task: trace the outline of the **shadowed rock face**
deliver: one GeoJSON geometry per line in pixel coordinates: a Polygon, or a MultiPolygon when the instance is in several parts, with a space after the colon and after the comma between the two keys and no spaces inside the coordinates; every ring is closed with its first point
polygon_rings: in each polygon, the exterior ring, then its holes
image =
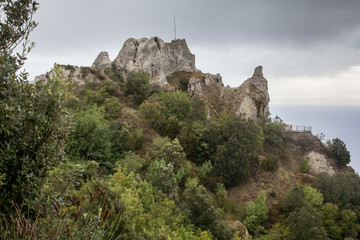
{"type": "MultiPolygon", "coordinates": [[[[85,85],[86,82],[99,82],[109,77],[103,71],[112,65],[111,69],[122,75],[125,82],[128,74],[133,71],[140,71],[148,74],[151,79],[151,83],[159,85],[163,90],[172,91],[177,88],[169,84],[168,80],[171,75],[175,73],[185,73],[192,76],[188,78],[187,91],[190,96],[199,95],[202,97],[209,111],[209,116],[217,116],[224,112],[230,112],[248,118],[255,119],[260,116],[269,114],[269,98],[267,81],[263,76],[261,65],[256,68],[252,77],[248,79],[237,88],[224,87],[221,75],[205,74],[195,68],[195,55],[190,52],[185,40],[174,40],[169,43],[166,43],[158,37],[148,38],[137,39],[129,38],[124,44],[117,57],[111,62],[107,52],[101,52],[95,60],[91,67],[80,67],[68,65],[62,65],[62,70],[61,77],[66,81],[71,81],[80,86],[85,85]]],[[[56,73],[52,69],[49,73],[36,77],[35,82],[40,81],[46,81],[56,73]]]]}
{"type": "Polygon", "coordinates": [[[188,48],[185,40],[174,40],[170,43],[166,43],[159,38],[155,37],[150,39],[146,38],[138,39],[138,40],[131,38],[126,41],[123,46],[118,55],[113,62],[117,68],[118,71],[128,73],[132,71],[141,71],[150,75],[151,79],[151,83],[160,85],[162,87],[168,85],[166,77],[177,71],[193,72],[197,71],[195,67],[195,57],[188,48]]]}

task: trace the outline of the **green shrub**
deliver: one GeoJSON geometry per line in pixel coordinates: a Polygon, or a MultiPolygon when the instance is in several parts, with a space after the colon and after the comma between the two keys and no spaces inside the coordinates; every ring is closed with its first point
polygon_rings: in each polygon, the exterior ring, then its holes
{"type": "Polygon", "coordinates": [[[197,174],[201,179],[206,177],[208,174],[212,172],[213,168],[213,167],[210,160],[205,162],[202,165],[197,168],[198,174],[197,174]]]}
{"type": "Polygon", "coordinates": [[[164,107],[162,106],[157,102],[144,102],[144,103],[140,105],[140,116],[153,128],[161,132],[162,134],[164,131],[164,126],[166,123],[166,118],[164,113],[164,107]]]}
{"type": "Polygon", "coordinates": [[[131,101],[138,105],[139,105],[149,96],[151,92],[150,77],[144,73],[138,72],[131,72],[128,77],[126,81],[123,86],[123,91],[126,97],[127,95],[131,101]]]}
{"type": "Polygon", "coordinates": [[[301,171],[304,173],[308,173],[309,171],[309,160],[311,160],[307,157],[305,158],[304,158],[302,163],[301,166],[301,171]]]}
{"type": "Polygon", "coordinates": [[[119,160],[118,165],[126,168],[126,169],[129,173],[132,172],[137,172],[142,168],[144,163],[145,163],[145,159],[142,158],[133,152],[130,151],[130,152],[125,153],[125,155],[123,159],[119,160]]]}
{"type": "Polygon", "coordinates": [[[250,231],[256,235],[257,235],[265,230],[263,226],[261,225],[264,223],[268,216],[267,217],[268,209],[266,203],[266,192],[263,190],[261,190],[255,201],[249,202],[246,204],[245,209],[245,214],[246,216],[244,220],[244,223],[250,231]]]}
{"type": "Polygon", "coordinates": [[[152,97],[152,101],[156,100],[158,102],[163,106],[165,107],[164,109],[164,113],[166,116],[168,118],[172,116],[177,118],[180,121],[185,121],[191,113],[192,111],[192,104],[190,99],[186,92],[176,91],[174,92],[162,92],[158,93],[152,97]]]}
{"type": "Polygon", "coordinates": [[[133,151],[140,150],[142,147],[145,140],[145,135],[144,137],[143,129],[139,128],[137,129],[134,130],[136,131],[130,132],[130,133],[126,143],[126,148],[129,150],[133,151]]]}
{"type": "Polygon", "coordinates": [[[321,239],[325,240],[330,238],[327,237],[327,230],[323,227],[322,223],[321,214],[319,213],[308,204],[305,204],[304,206],[296,210],[290,214],[288,218],[289,230],[289,234],[287,239],[292,240],[304,239],[309,240],[316,240],[321,239]]]}
{"type": "Polygon", "coordinates": [[[115,119],[120,117],[122,113],[123,106],[122,105],[116,97],[109,97],[111,98],[107,98],[104,103],[105,113],[105,118],[108,119],[115,119]]]}
{"type": "Polygon", "coordinates": [[[154,144],[153,151],[152,151],[155,157],[155,159],[162,159],[166,161],[168,163],[172,163],[176,171],[180,169],[185,163],[186,157],[185,152],[184,154],[183,149],[178,140],[179,139],[170,140],[170,139],[166,137],[164,138],[159,138],[154,140],[154,144]]]}
{"type": "Polygon", "coordinates": [[[178,190],[179,190],[176,177],[175,171],[172,163],[166,163],[165,160],[161,159],[162,160],[156,160],[150,165],[147,173],[146,178],[155,188],[157,190],[161,190],[168,198],[177,202],[178,202],[178,190]]]}
{"type": "Polygon", "coordinates": [[[262,146],[262,142],[259,141],[260,133],[260,128],[252,121],[246,120],[239,117],[230,116],[229,118],[225,119],[224,118],[217,121],[213,120],[206,129],[204,133],[204,142],[206,142],[208,158],[211,160],[214,168],[214,172],[221,178],[223,183],[227,186],[234,186],[243,181],[247,178],[252,164],[252,160],[256,154],[256,151],[262,146]]]}
{"type": "Polygon", "coordinates": [[[185,190],[183,194],[184,200],[182,207],[185,212],[187,217],[190,219],[191,223],[203,230],[210,230],[213,235],[218,239],[232,239],[234,232],[229,225],[221,220],[221,215],[219,209],[217,209],[212,205],[211,198],[205,188],[202,186],[191,185],[190,187],[185,190]]]}
{"type": "Polygon", "coordinates": [[[265,141],[273,145],[279,146],[282,143],[285,136],[285,129],[283,121],[278,117],[276,116],[272,122],[271,118],[269,118],[268,122],[264,125],[263,129],[265,141]]]}

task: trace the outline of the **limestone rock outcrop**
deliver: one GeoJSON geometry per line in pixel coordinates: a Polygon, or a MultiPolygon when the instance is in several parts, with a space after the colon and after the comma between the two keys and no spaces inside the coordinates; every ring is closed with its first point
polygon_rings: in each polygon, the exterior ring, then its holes
{"type": "Polygon", "coordinates": [[[103,70],[108,67],[111,66],[111,61],[109,57],[108,52],[102,51],[95,60],[91,67],[91,68],[99,71],[103,70]]]}
{"type": "MultiPolygon", "coordinates": [[[[78,86],[82,86],[86,84],[88,82],[99,82],[102,80],[98,72],[89,67],[81,67],[70,65],[59,65],[60,69],[61,67],[61,72],[59,73],[59,77],[65,81],[71,81],[74,85],[78,86]]],[[[40,75],[35,77],[34,83],[35,82],[42,82],[46,83],[48,79],[55,77],[57,73],[55,69],[51,69],[50,71],[45,74],[40,75]]]]}
{"type": "Polygon", "coordinates": [[[166,77],[177,71],[193,72],[197,71],[195,67],[195,55],[191,53],[184,39],[182,40],[179,39],[171,41],[170,43],[166,43],[159,38],[155,37],[149,39],[147,38],[138,39],[138,40],[131,38],[125,42],[117,57],[115,58],[114,63],[118,70],[118,71],[127,73],[133,71],[141,71],[150,75],[151,83],[160,85],[162,87],[168,84],[166,77]]]}
{"type": "Polygon", "coordinates": [[[202,96],[209,109],[213,115],[217,115],[224,111],[232,112],[236,115],[239,115],[248,118],[255,119],[260,116],[269,114],[269,107],[270,97],[269,99],[267,80],[263,77],[262,68],[263,67],[259,66],[255,69],[253,76],[247,80],[237,88],[225,87],[223,85],[220,75],[207,75],[202,78],[193,78],[189,80],[188,88],[188,92],[191,97],[196,94],[202,96]]]}
{"type": "MultiPolygon", "coordinates": [[[[123,81],[126,81],[127,75],[133,71],[140,71],[146,73],[150,76],[150,83],[160,86],[162,90],[167,91],[182,90],[187,91],[190,96],[198,95],[202,97],[208,109],[209,116],[217,116],[223,112],[230,112],[248,118],[256,119],[258,117],[269,113],[268,105],[270,101],[268,91],[267,81],[263,76],[261,65],[256,68],[252,77],[247,80],[237,88],[224,87],[220,74],[205,74],[195,68],[195,55],[191,53],[184,39],[179,39],[166,43],[158,37],[153,38],[129,39],[125,42],[117,57],[111,62],[107,52],[101,52],[95,60],[91,67],[80,67],[68,65],[62,65],[61,77],[66,81],[72,81],[75,85],[82,86],[89,82],[98,82],[110,78],[114,75],[121,76],[123,81]],[[181,83],[181,89],[170,81],[177,75],[177,81],[181,83]]],[[[52,70],[46,74],[36,77],[35,81],[46,81],[56,73],[52,70]]]]}
{"type": "Polygon", "coordinates": [[[330,175],[336,174],[335,173],[335,172],[328,162],[327,157],[326,159],[325,155],[318,153],[314,151],[309,152],[306,156],[309,160],[309,172],[314,175],[317,175],[321,173],[327,173],[330,175]]]}

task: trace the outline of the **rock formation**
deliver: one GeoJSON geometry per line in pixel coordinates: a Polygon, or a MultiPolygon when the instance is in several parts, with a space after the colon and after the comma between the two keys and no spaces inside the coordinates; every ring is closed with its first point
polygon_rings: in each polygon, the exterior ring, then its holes
{"type": "MultiPolygon", "coordinates": [[[[60,75],[59,77],[63,79],[65,81],[70,81],[74,83],[74,85],[78,86],[82,86],[86,84],[88,82],[99,82],[103,79],[99,76],[99,72],[98,72],[94,70],[89,67],[81,67],[70,65],[58,65],[61,70],[60,75]]],[[[35,78],[34,82],[45,82],[49,79],[50,79],[57,75],[55,69],[51,69],[48,73],[37,76],[35,78]]]]}
{"type": "Polygon", "coordinates": [[[91,67],[91,68],[99,71],[103,70],[111,65],[111,61],[107,52],[101,52],[95,60],[91,67]]]}
{"type": "MultiPolygon", "coordinates": [[[[88,82],[98,82],[111,76],[106,76],[109,71],[116,71],[116,75],[121,75],[124,82],[128,74],[133,71],[140,71],[146,73],[150,76],[152,84],[159,85],[163,90],[170,91],[178,89],[186,90],[190,96],[198,95],[202,97],[209,111],[210,116],[216,116],[224,112],[230,112],[248,118],[256,119],[258,117],[269,113],[268,105],[270,100],[268,92],[267,81],[263,76],[261,65],[256,68],[252,77],[247,80],[237,88],[224,87],[221,76],[219,75],[205,74],[195,68],[195,55],[190,52],[185,40],[174,40],[169,43],[165,43],[161,38],[153,37],[154,38],[128,39],[125,43],[117,56],[112,63],[107,52],[101,52],[95,60],[91,67],[80,67],[68,65],[62,65],[61,77],[65,80],[74,82],[76,85],[81,86],[88,82]],[[175,73],[182,78],[183,85],[186,78],[185,87],[174,86],[170,80],[175,73]]],[[[54,75],[56,71],[52,70],[49,73],[36,77],[35,81],[44,81],[54,75]]]]}
{"type": "Polygon", "coordinates": [[[246,118],[250,118],[255,119],[260,116],[269,114],[269,110],[268,105],[270,100],[268,92],[267,80],[263,76],[261,65],[255,69],[253,76],[247,80],[237,88],[224,87],[222,83],[220,75],[206,75],[202,78],[193,78],[189,80],[188,88],[188,92],[190,96],[197,94],[202,96],[207,104],[212,114],[217,115],[224,111],[236,113],[234,115],[240,115],[246,118]]]}
{"type": "Polygon", "coordinates": [[[166,43],[159,38],[155,37],[153,38],[143,38],[138,40],[131,38],[127,40],[124,44],[117,57],[115,58],[114,63],[118,70],[122,72],[141,71],[149,74],[152,83],[160,85],[162,87],[168,84],[166,77],[175,72],[178,71],[192,72],[197,71],[195,67],[195,55],[192,54],[188,48],[185,40],[174,40],[170,43],[166,43]]]}
{"type": "Polygon", "coordinates": [[[336,174],[335,173],[335,172],[328,162],[327,157],[326,159],[325,155],[312,151],[311,152],[306,155],[306,156],[309,160],[309,172],[314,175],[317,175],[321,173],[327,173],[330,175],[336,174]]]}

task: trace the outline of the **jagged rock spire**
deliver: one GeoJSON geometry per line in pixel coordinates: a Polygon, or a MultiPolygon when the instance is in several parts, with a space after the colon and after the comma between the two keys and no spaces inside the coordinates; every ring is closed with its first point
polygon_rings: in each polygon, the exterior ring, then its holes
{"type": "Polygon", "coordinates": [[[110,66],[111,64],[110,58],[109,57],[108,52],[102,51],[97,57],[91,67],[93,69],[100,71],[110,66]]]}

